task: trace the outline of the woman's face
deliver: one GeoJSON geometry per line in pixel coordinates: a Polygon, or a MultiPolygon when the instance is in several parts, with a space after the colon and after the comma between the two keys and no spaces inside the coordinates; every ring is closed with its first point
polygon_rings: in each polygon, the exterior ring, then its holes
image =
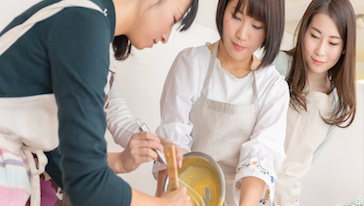
{"type": "Polygon", "coordinates": [[[326,72],[336,64],[342,55],[344,43],[341,37],[337,26],[333,20],[328,14],[324,13],[317,13],[312,19],[305,34],[304,39],[304,57],[306,62],[309,69],[308,73],[313,73],[318,74],[326,72]]]}
{"type": "Polygon", "coordinates": [[[235,8],[239,0],[231,0],[228,4],[225,11],[224,15],[223,24],[223,33],[222,38],[226,49],[229,54],[233,59],[238,60],[242,60],[247,58],[251,58],[252,54],[262,45],[266,37],[265,27],[264,23],[254,19],[246,14],[246,10],[239,12],[234,15],[235,8]]]}
{"type": "Polygon", "coordinates": [[[189,8],[192,0],[146,0],[142,2],[147,2],[142,6],[141,13],[139,17],[134,24],[132,29],[126,35],[129,39],[132,45],[138,49],[143,49],[147,47],[151,47],[160,41],[163,43],[167,42],[174,24],[180,21],[189,8]]]}

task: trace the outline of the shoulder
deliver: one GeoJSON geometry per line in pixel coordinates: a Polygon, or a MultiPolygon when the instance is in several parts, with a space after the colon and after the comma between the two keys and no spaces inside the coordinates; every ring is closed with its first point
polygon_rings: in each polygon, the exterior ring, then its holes
{"type": "Polygon", "coordinates": [[[270,65],[257,71],[256,72],[257,77],[258,75],[258,79],[260,78],[264,79],[269,82],[279,82],[284,81],[285,83],[285,76],[280,73],[276,68],[275,65],[270,65]]]}
{"type": "Polygon", "coordinates": [[[210,58],[211,54],[208,48],[208,47],[207,43],[206,45],[203,45],[195,47],[189,47],[184,49],[178,54],[177,58],[184,58],[189,59],[193,61],[199,61],[210,58]]]}
{"type": "Polygon", "coordinates": [[[111,42],[113,37],[112,30],[104,14],[99,11],[93,9],[76,7],[70,7],[64,9],[58,13],[41,23],[40,28],[41,30],[47,29],[48,38],[48,42],[52,42],[52,44],[58,42],[62,44],[71,44],[84,46],[88,46],[97,48],[101,46],[103,47],[111,42]]]}
{"type": "Polygon", "coordinates": [[[285,76],[284,76],[279,72],[276,69],[274,65],[270,65],[257,71],[256,74],[256,81],[260,88],[271,89],[275,88],[279,90],[286,91],[288,92],[288,85],[286,81],[285,80],[285,76]]]}
{"type": "Polygon", "coordinates": [[[211,56],[211,54],[206,45],[201,46],[185,48],[186,49],[181,50],[175,59],[169,72],[169,79],[174,79],[174,81],[179,81],[184,83],[189,82],[191,85],[201,81],[205,76],[208,68],[208,64],[211,56]]]}
{"type": "Polygon", "coordinates": [[[191,72],[195,72],[203,70],[206,68],[207,70],[209,59],[210,61],[211,54],[209,50],[207,45],[202,45],[202,46],[186,48],[179,52],[173,64],[172,68],[177,69],[182,69],[185,71],[187,70],[191,72]]]}
{"type": "Polygon", "coordinates": [[[281,51],[280,51],[276,57],[272,64],[279,73],[285,76],[287,76],[288,73],[291,67],[292,61],[292,57],[285,52],[281,51]]]}

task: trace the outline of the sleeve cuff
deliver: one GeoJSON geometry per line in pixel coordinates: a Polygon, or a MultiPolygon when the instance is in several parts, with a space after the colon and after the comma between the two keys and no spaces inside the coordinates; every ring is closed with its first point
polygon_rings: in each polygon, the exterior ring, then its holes
{"type": "Polygon", "coordinates": [[[159,171],[165,170],[166,168],[166,166],[158,160],[154,162],[152,170],[153,178],[154,176],[155,180],[158,180],[158,177],[159,171]]]}
{"type": "Polygon", "coordinates": [[[236,170],[235,181],[235,188],[233,192],[235,203],[238,204],[240,197],[240,185],[242,178],[250,176],[256,177],[262,180],[266,183],[258,205],[271,205],[273,201],[274,194],[277,175],[273,168],[268,165],[265,161],[261,161],[256,158],[253,158],[249,160],[239,164],[236,170]]]}

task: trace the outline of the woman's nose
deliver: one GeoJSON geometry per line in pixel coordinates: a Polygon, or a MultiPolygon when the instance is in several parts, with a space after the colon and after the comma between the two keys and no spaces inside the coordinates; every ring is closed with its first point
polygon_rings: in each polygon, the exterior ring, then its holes
{"type": "Polygon", "coordinates": [[[161,38],[162,43],[167,43],[170,35],[171,31],[172,28],[170,28],[167,32],[162,34],[162,40],[161,38]]]}
{"type": "Polygon", "coordinates": [[[246,40],[247,38],[247,30],[246,26],[243,25],[237,30],[236,35],[240,40],[246,40]]]}
{"type": "Polygon", "coordinates": [[[316,45],[315,50],[316,55],[320,56],[324,55],[325,47],[324,42],[321,41],[316,45]]]}

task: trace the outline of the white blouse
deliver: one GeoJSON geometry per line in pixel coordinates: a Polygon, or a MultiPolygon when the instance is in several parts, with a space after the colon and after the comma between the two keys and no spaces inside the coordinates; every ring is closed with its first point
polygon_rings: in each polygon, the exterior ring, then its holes
{"type": "MultiPolygon", "coordinates": [[[[199,97],[201,92],[208,68],[211,53],[207,44],[199,47],[185,49],[179,53],[172,66],[166,79],[161,99],[161,124],[157,129],[156,134],[165,138],[190,151],[193,143],[191,135],[193,127],[189,117],[192,106],[199,97]]],[[[286,120],[289,101],[289,93],[288,86],[283,76],[278,73],[274,66],[269,66],[255,72],[259,108],[259,112],[254,129],[249,141],[245,142],[241,147],[239,162],[238,168],[254,160],[258,160],[266,163],[265,167],[274,178],[285,158],[284,143],[286,128],[286,120]]],[[[240,78],[236,78],[221,67],[219,59],[216,59],[218,68],[215,68],[212,74],[208,91],[207,98],[213,100],[238,105],[253,104],[253,92],[252,88],[253,80],[253,75],[251,71],[246,77],[240,78]]],[[[238,174],[242,178],[246,176],[253,176],[260,177],[260,174],[252,174],[242,172],[238,174]]],[[[271,196],[274,189],[272,184],[267,183],[271,191],[271,196]]],[[[155,172],[162,168],[155,164],[154,171],[155,172]]],[[[252,172],[257,172],[257,170],[246,170],[252,172]]]]}

